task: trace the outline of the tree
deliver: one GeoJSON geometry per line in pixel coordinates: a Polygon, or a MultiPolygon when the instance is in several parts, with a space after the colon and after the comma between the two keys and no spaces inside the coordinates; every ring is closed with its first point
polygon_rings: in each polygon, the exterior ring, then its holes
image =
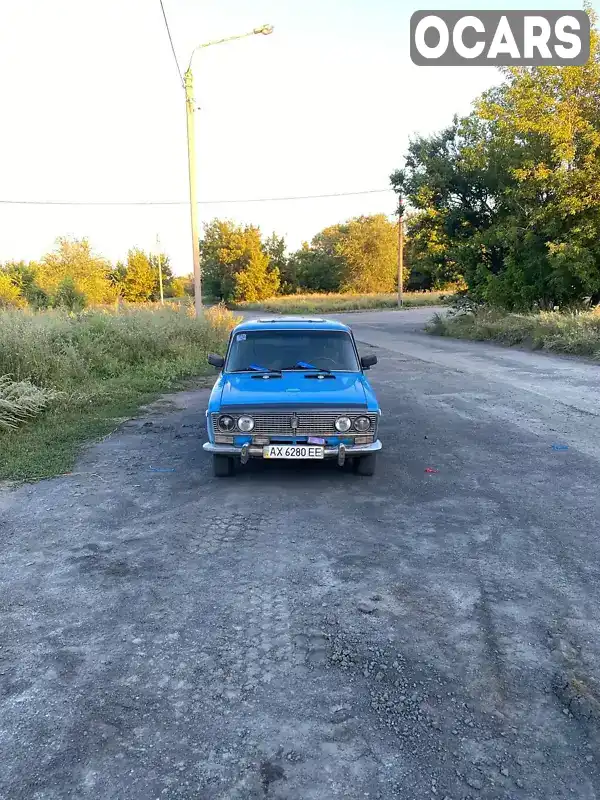
{"type": "Polygon", "coordinates": [[[585,297],[600,299],[600,48],[597,28],[592,27],[590,60],[585,66],[504,68],[505,82],[484,94],[476,103],[472,114],[432,137],[419,137],[410,144],[404,168],[391,175],[392,186],[417,210],[410,226],[412,265],[437,279],[463,275],[474,299],[509,309],[551,308],[555,305],[580,304],[585,297]]]}
{"type": "Polygon", "coordinates": [[[314,236],[309,247],[303,247],[298,254],[298,278],[301,285],[309,291],[322,292],[339,292],[342,278],[343,262],[339,253],[339,244],[342,234],[343,225],[336,224],[326,228],[314,236]]]}
{"type": "Polygon", "coordinates": [[[13,261],[5,263],[2,269],[7,274],[14,285],[18,288],[19,292],[23,299],[28,305],[37,310],[47,308],[50,304],[51,297],[37,284],[37,274],[40,267],[35,262],[13,261]]]}
{"type": "Polygon", "coordinates": [[[277,267],[271,265],[269,256],[265,251],[259,228],[252,226],[240,226],[230,221],[214,220],[205,225],[204,235],[200,243],[204,289],[207,295],[229,302],[254,301],[268,298],[276,294],[279,288],[280,279],[277,267]]]}
{"type": "Polygon", "coordinates": [[[18,307],[25,305],[25,301],[18,286],[14,282],[8,272],[3,269],[0,269],[0,308],[13,307],[18,307]]]}
{"type": "Polygon", "coordinates": [[[36,282],[48,295],[53,295],[66,277],[72,278],[78,292],[84,294],[89,303],[99,303],[110,302],[114,297],[114,289],[109,281],[110,265],[105,259],[93,253],[87,239],[79,239],[58,238],[55,251],[44,256],[37,271],[36,282]]]}
{"type": "Polygon", "coordinates": [[[270,237],[266,238],[263,243],[263,248],[270,261],[270,268],[279,271],[280,281],[279,293],[283,294],[289,294],[294,292],[296,288],[296,284],[294,271],[291,267],[291,260],[286,251],[286,247],[285,238],[278,236],[274,231],[270,237]]]}
{"type": "Polygon", "coordinates": [[[511,155],[510,195],[505,199],[511,213],[502,230],[508,249],[502,270],[490,278],[486,294],[490,301],[509,308],[548,307],[578,303],[589,296],[600,300],[600,44],[595,15],[589,11],[592,23],[590,60],[582,66],[505,69],[505,83],[483,95],[476,107],[477,113],[486,121],[494,137],[511,155]]]}
{"type": "Polygon", "coordinates": [[[173,285],[174,277],[170,263],[169,255],[162,253],[160,255],[156,254],[150,254],[149,259],[150,264],[155,273],[155,290],[152,296],[152,300],[160,300],[159,257],[160,259],[160,272],[162,272],[163,293],[165,297],[173,297],[173,285]]]}
{"type": "Polygon", "coordinates": [[[398,236],[396,223],[392,222],[383,214],[363,216],[350,220],[342,229],[342,234],[337,245],[337,252],[343,262],[341,292],[360,293],[393,292],[397,285],[398,236]]]}
{"type": "Polygon", "coordinates": [[[181,298],[186,296],[187,278],[183,277],[173,277],[170,284],[169,291],[170,291],[169,296],[173,298],[181,298]]]}
{"type": "Polygon", "coordinates": [[[292,255],[290,268],[300,289],[316,292],[392,292],[396,286],[397,264],[397,226],[383,215],[358,217],[326,228],[315,236],[310,245],[304,243],[301,249],[292,255]]]}
{"type": "Polygon", "coordinates": [[[74,279],[70,276],[66,276],[61,282],[53,298],[53,306],[56,308],[61,308],[72,312],[81,311],[87,306],[87,299],[83,292],[77,289],[74,279]]]}
{"type": "Polygon", "coordinates": [[[194,277],[193,273],[189,273],[188,275],[184,276],[180,279],[182,282],[184,289],[185,296],[194,297],[194,277]]]}
{"type": "Polygon", "coordinates": [[[127,268],[123,262],[119,260],[110,270],[108,274],[108,279],[118,296],[122,296],[123,292],[123,289],[127,273],[127,268]]]}
{"type": "Polygon", "coordinates": [[[134,303],[139,303],[148,302],[156,292],[158,279],[157,271],[152,266],[148,257],[145,252],[138,248],[133,248],[128,253],[126,270],[126,274],[123,283],[123,296],[125,300],[134,303]]]}
{"type": "Polygon", "coordinates": [[[314,238],[311,245],[304,242],[301,249],[292,254],[289,260],[287,268],[287,281],[299,291],[314,292],[334,292],[339,290],[339,257],[327,254],[319,246],[315,246],[314,238]]]}

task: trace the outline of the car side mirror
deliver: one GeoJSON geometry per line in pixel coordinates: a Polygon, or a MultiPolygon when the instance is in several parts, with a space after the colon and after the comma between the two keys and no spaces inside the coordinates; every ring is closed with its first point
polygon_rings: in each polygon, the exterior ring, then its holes
{"type": "Polygon", "coordinates": [[[361,357],[360,362],[363,370],[369,369],[376,364],[378,360],[376,355],[372,353],[361,357]]]}
{"type": "Polygon", "coordinates": [[[216,354],[209,354],[207,359],[208,363],[215,367],[219,369],[223,368],[225,361],[223,357],[216,354]]]}

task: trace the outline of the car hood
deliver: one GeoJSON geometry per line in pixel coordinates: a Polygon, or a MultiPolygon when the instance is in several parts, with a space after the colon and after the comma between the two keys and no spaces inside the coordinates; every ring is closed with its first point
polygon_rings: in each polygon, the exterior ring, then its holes
{"type": "Polygon", "coordinates": [[[282,405],[300,407],[326,406],[344,408],[367,408],[367,395],[364,376],[360,373],[335,373],[335,377],[326,377],[322,379],[306,377],[312,373],[294,372],[283,372],[281,377],[265,377],[244,373],[222,375],[220,382],[220,406],[242,408],[261,406],[278,406],[282,405]]]}

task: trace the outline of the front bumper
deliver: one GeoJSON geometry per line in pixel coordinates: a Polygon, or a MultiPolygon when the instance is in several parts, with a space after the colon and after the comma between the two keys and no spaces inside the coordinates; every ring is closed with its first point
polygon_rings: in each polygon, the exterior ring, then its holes
{"type": "MultiPolygon", "coordinates": [[[[338,464],[342,467],[347,456],[352,457],[366,455],[378,452],[382,449],[382,443],[377,439],[375,442],[363,445],[346,445],[342,443],[334,446],[325,446],[324,451],[324,458],[337,458],[338,464]]],[[[216,455],[239,456],[242,463],[246,463],[250,458],[263,458],[263,446],[246,444],[240,446],[225,444],[214,444],[210,442],[203,443],[203,450],[216,455]]]]}

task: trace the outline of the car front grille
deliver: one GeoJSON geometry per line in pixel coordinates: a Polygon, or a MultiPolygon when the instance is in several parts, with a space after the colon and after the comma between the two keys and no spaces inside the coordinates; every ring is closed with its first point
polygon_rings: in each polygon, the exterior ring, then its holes
{"type": "MultiPolygon", "coordinates": [[[[355,411],[346,413],[342,411],[315,413],[292,412],[277,414],[247,413],[254,419],[255,425],[250,435],[257,436],[309,436],[313,435],[332,436],[346,436],[376,434],[378,414],[370,412],[359,413],[355,411]],[[357,417],[366,416],[370,421],[370,426],[368,430],[359,432],[352,428],[346,433],[342,434],[335,429],[335,420],[341,416],[348,416],[353,422],[357,417]]],[[[211,413],[213,432],[219,432],[218,419],[223,413],[236,419],[245,412],[224,412],[218,413],[211,413]]],[[[236,429],[233,433],[241,435],[240,431],[236,429]]]]}

